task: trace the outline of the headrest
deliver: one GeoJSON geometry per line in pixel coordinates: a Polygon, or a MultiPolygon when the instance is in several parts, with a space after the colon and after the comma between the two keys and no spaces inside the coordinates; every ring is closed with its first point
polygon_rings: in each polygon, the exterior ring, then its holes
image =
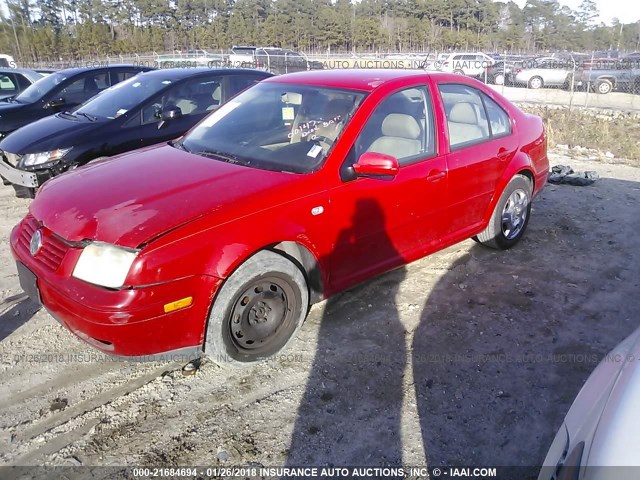
{"type": "Polygon", "coordinates": [[[421,130],[419,124],[412,116],[404,114],[393,113],[386,116],[382,124],[381,130],[384,136],[400,137],[414,140],[420,138],[421,130]]]}
{"type": "Polygon", "coordinates": [[[449,115],[449,121],[451,122],[477,125],[478,121],[475,108],[473,104],[466,102],[462,102],[454,105],[449,115]]]}

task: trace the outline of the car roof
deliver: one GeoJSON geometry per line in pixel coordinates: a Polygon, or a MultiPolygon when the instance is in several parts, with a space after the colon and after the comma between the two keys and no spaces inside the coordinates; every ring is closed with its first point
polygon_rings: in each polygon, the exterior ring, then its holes
{"type": "Polygon", "coordinates": [[[59,70],[54,73],[64,73],[68,75],[74,75],[87,72],[102,70],[117,69],[130,68],[142,70],[147,69],[150,67],[139,66],[131,64],[111,64],[113,65],[108,65],[92,67],[75,67],[59,70]]]}
{"type": "Polygon", "coordinates": [[[281,75],[269,78],[264,82],[288,83],[367,91],[372,91],[385,84],[401,79],[418,80],[430,77],[440,81],[445,80],[460,81],[460,75],[438,72],[433,72],[421,70],[397,69],[335,69],[331,70],[313,70],[281,75]]]}
{"type": "Polygon", "coordinates": [[[193,68],[177,68],[152,70],[142,73],[146,77],[162,77],[167,79],[176,81],[185,78],[190,78],[199,76],[218,75],[238,75],[242,74],[261,75],[268,78],[274,74],[262,70],[231,68],[222,68],[214,69],[206,67],[195,67],[193,68]]]}
{"type": "Polygon", "coordinates": [[[39,73],[33,70],[21,68],[17,68],[3,67],[5,68],[0,68],[0,73],[19,73],[29,75],[41,76],[39,73]]]}

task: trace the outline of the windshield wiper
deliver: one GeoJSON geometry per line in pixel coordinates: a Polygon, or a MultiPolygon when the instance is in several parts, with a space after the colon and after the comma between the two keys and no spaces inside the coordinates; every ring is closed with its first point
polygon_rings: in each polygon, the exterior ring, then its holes
{"type": "Polygon", "coordinates": [[[88,119],[93,122],[97,121],[97,117],[86,113],[84,112],[75,112],[75,114],[80,115],[88,119]]]}
{"type": "Polygon", "coordinates": [[[241,163],[239,157],[226,153],[218,151],[210,150],[204,150],[202,151],[195,151],[189,152],[198,155],[204,156],[210,158],[219,159],[226,162],[230,163],[235,164],[241,163]]]}
{"type": "Polygon", "coordinates": [[[61,116],[73,119],[76,119],[75,115],[72,113],[67,111],[63,111],[58,113],[58,116],[61,116]]]}

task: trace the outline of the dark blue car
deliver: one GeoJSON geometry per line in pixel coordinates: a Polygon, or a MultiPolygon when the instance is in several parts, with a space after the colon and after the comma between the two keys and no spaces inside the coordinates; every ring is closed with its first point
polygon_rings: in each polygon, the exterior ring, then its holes
{"type": "Polygon", "coordinates": [[[39,186],[47,179],[100,157],[106,157],[177,138],[237,93],[272,74],[263,71],[238,69],[178,68],[142,73],[103,92],[71,112],[62,112],[30,124],[9,135],[0,142],[0,174],[6,184],[12,183],[19,197],[32,197],[39,186]]]}

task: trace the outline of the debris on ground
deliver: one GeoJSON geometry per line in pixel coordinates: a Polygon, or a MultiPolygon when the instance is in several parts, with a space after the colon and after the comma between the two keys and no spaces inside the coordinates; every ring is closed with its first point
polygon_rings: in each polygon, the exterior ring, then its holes
{"type": "Polygon", "coordinates": [[[575,171],[569,166],[561,165],[557,165],[552,168],[548,178],[548,182],[554,184],[566,184],[576,186],[587,186],[592,184],[599,179],[599,175],[594,171],[575,171]]]}

